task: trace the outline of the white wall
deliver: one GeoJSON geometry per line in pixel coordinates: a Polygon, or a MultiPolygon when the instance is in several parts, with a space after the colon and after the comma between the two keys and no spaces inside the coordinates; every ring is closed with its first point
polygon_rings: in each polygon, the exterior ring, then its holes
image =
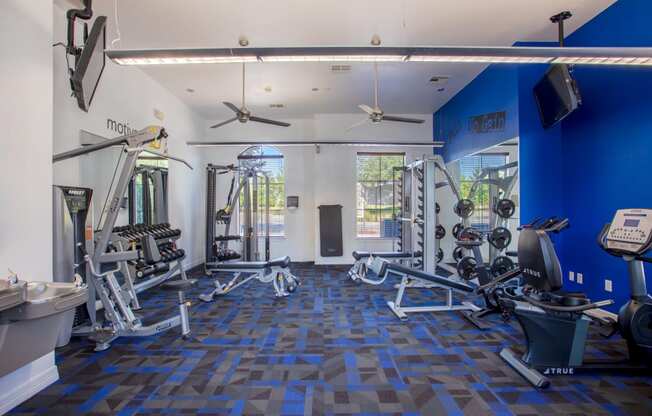
{"type": "MultiPolygon", "coordinates": [[[[391,240],[381,239],[358,239],[355,234],[356,152],[404,151],[409,161],[432,153],[431,149],[415,148],[322,146],[318,155],[313,147],[284,147],[280,149],[285,155],[286,195],[298,195],[300,200],[298,209],[286,212],[286,237],[273,238],[271,246],[272,256],[289,255],[293,261],[314,261],[319,264],[343,264],[352,262],[351,251],[356,250],[391,250],[391,240]],[[320,257],[318,205],[342,204],[344,257],[320,257]]],[[[311,118],[286,120],[292,124],[288,129],[254,123],[241,124],[236,122],[218,129],[206,129],[203,139],[228,141],[239,140],[310,140],[314,139],[353,140],[420,141],[429,143],[432,139],[432,115],[407,115],[426,119],[425,124],[411,125],[386,122],[379,125],[365,125],[346,133],[346,128],[362,119],[364,114],[318,114],[311,118]]],[[[235,162],[237,155],[246,147],[226,147],[212,148],[201,148],[204,163],[226,164],[235,162]]],[[[225,203],[230,179],[225,175],[218,178],[217,189],[217,206],[225,203]]]]}
{"type": "MultiPolygon", "coordinates": [[[[0,185],[0,230],[0,279],[5,277],[8,267],[18,273],[22,280],[52,281],[52,205],[51,201],[52,165],[52,4],[52,0],[2,0],[0,4],[0,56],[0,118],[3,124],[0,185]]],[[[58,379],[58,374],[54,362],[54,355],[50,353],[12,373],[0,378],[0,415],[58,379]]]]}
{"type": "MultiPolygon", "coordinates": [[[[203,128],[204,122],[176,97],[137,68],[121,67],[108,61],[89,112],[85,113],[78,108],[75,99],[71,97],[63,48],[54,48],[54,153],[60,152],[80,146],[80,129],[105,137],[114,137],[120,135],[108,128],[107,118],[128,124],[130,128],[139,129],[151,124],[163,125],[169,133],[168,148],[170,154],[188,160],[195,169],[191,171],[183,165],[173,161],[169,161],[169,214],[171,224],[183,231],[179,245],[187,251],[186,265],[191,266],[203,261],[202,231],[197,229],[196,221],[203,215],[203,171],[199,150],[186,146],[186,141],[196,137],[203,128]],[[155,109],[164,112],[164,121],[158,120],[153,113],[155,109]]],[[[95,222],[99,221],[99,212],[104,202],[119,153],[119,149],[108,149],[103,151],[58,163],[54,166],[54,183],[62,185],[86,186],[94,189],[95,222]]],[[[65,13],[67,4],[64,8],[54,5],[54,25],[55,41],[65,41],[66,29],[65,13]]],[[[108,15],[107,43],[113,34],[111,27],[113,15],[108,15]]]]}

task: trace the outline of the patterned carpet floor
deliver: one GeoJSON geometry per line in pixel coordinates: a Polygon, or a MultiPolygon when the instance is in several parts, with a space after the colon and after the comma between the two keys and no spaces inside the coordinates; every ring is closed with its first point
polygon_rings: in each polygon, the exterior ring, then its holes
{"type": "MultiPolygon", "coordinates": [[[[347,268],[295,264],[292,271],[303,280],[302,286],[290,298],[274,299],[272,286],[253,281],[236,291],[209,304],[196,301],[192,308],[192,339],[183,341],[176,328],[156,337],[119,339],[106,351],[95,353],[89,341],[76,339],[55,353],[61,379],[16,409],[13,414],[70,415],[74,414],[109,415],[198,414],[237,415],[440,415],[513,415],[601,415],[605,414],[652,415],[652,378],[586,375],[554,378],[550,390],[536,391],[497,356],[502,347],[521,344],[523,337],[516,324],[504,324],[498,316],[491,317],[492,330],[480,331],[455,312],[413,314],[407,322],[399,321],[385,305],[394,296],[393,281],[378,287],[354,284],[346,275],[347,268]]],[[[175,311],[175,294],[154,289],[143,296],[145,322],[170,315],[175,311]]],[[[606,342],[594,334],[586,354],[601,357],[617,357],[625,353],[624,343],[617,337],[606,342]]],[[[416,304],[444,298],[435,292],[415,289],[409,293],[409,301],[416,304]]],[[[210,279],[203,278],[190,295],[193,300],[213,286],[210,279]]]]}

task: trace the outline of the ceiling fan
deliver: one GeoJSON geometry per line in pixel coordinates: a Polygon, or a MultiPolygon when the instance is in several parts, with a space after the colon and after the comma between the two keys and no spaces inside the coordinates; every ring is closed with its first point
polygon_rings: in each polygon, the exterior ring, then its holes
{"type": "Polygon", "coordinates": [[[225,125],[237,120],[243,123],[250,121],[274,125],[284,127],[289,127],[290,123],[283,122],[259,117],[252,115],[245,105],[245,65],[243,62],[242,67],[242,104],[240,108],[233,104],[234,103],[224,101],[223,104],[236,113],[236,116],[232,118],[211,126],[210,128],[217,128],[225,125]]]}
{"type": "Polygon", "coordinates": [[[425,121],[421,119],[410,118],[388,115],[385,114],[379,106],[378,101],[379,89],[378,72],[377,63],[374,63],[374,106],[373,108],[367,105],[362,104],[357,106],[362,110],[368,114],[368,119],[366,119],[349,127],[347,130],[348,131],[365,123],[369,120],[373,123],[378,123],[384,120],[385,121],[401,122],[406,123],[420,124],[425,121]]]}

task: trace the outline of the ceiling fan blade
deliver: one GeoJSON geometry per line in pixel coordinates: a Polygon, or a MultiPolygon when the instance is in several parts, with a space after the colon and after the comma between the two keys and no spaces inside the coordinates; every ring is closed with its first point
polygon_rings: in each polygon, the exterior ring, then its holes
{"type": "Polygon", "coordinates": [[[210,128],[217,128],[230,123],[238,119],[238,117],[234,117],[232,118],[214,125],[210,126],[210,128]]]}
{"type": "Polygon", "coordinates": [[[383,115],[382,120],[385,121],[403,122],[408,123],[419,124],[424,123],[425,120],[419,119],[401,117],[388,115],[383,115]]]}
{"type": "Polygon", "coordinates": [[[229,102],[224,102],[222,103],[233,111],[237,113],[241,112],[240,111],[240,109],[236,106],[233,104],[229,102]]]}
{"type": "Polygon", "coordinates": [[[374,109],[373,109],[367,105],[361,104],[363,105],[358,105],[359,108],[370,115],[371,115],[374,113],[374,109]]]}
{"type": "Polygon", "coordinates": [[[250,116],[249,119],[251,121],[274,125],[284,127],[288,127],[292,124],[289,123],[267,119],[259,117],[254,116],[250,116]]]}
{"type": "Polygon", "coordinates": [[[368,120],[370,119],[366,118],[365,119],[352,125],[345,130],[347,132],[351,131],[351,130],[364,124],[368,122],[368,120]]]}

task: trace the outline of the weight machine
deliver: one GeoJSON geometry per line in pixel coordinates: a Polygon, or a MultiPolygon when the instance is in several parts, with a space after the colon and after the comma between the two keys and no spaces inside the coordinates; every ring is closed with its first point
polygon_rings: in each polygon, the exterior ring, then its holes
{"type": "MultiPolygon", "coordinates": [[[[181,263],[182,256],[176,258],[177,266],[170,268],[169,263],[162,258],[158,240],[164,239],[168,245],[177,235],[168,234],[169,224],[156,230],[146,227],[137,233],[131,235],[131,228],[115,227],[124,196],[133,177],[139,155],[144,151],[169,159],[179,161],[192,168],[187,162],[158,151],[161,147],[161,141],[167,138],[165,130],[159,126],[150,126],[140,131],[52,156],[54,163],[111,147],[121,145],[126,156],[116,185],[107,201],[106,217],[98,234],[93,239],[93,229],[87,227],[85,238],[75,243],[75,262],[83,258],[88,269],[87,282],[89,289],[89,300],[86,306],[89,324],[76,326],[72,335],[89,337],[96,342],[96,352],[109,348],[111,342],[120,336],[151,336],[181,325],[184,337],[189,335],[188,306],[182,293],[195,282],[187,279],[181,263]],[[140,307],[135,293],[165,282],[178,272],[181,277],[180,281],[170,282],[179,293],[179,315],[146,326],[133,312],[140,307]],[[144,264],[153,277],[139,285],[135,284],[132,277],[132,268],[138,263],[144,264]],[[102,308],[104,312],[104,319],[99,321],[97,313],[102,308]],[[121,285],[118,280],[118,273],[124,277],[125,284],[121,285]],[[111,267],[116,263],[117,267],[104,271],[105,267],[111,267]],[[155,274],[164,271],[162,275],[155,274]]],[[[79,268],[82,264],[76,263],[74,267],[79,268]]],[[[88,203],[83,208],[88,211],[88,203]]]]}
{"type": "MultiPolygon", "coordinates": [[[[453,282],[456,278],[446,278],[437,275],[437,264],[443,257],[439,245],[442,235],[438,221],[438,205],[436,199],[437,189],[450,185],[455,195],[459,197],[458,188],[443,165],[441,158],[433,157],[413,162],[402,169],[399,190],[400,212],[397,218],[400,238],[396,245],[402,253],[411,253],[410,260],[412,267],[408,269],[418,271],[422,274],[406,273],[394,273],[402,276],[395,299],[386,303],[400,319],[406,320],[409,313],[465,310],[481,310],[477,306],[469,302],[455,303],[453,297],[454,289],[447,285],[441,285],[440,281],[453,282]],[[413,307],[402,306],[402,302],[405,292],[408,288],[438,288],[446,290],[446,301],[444,305],[433,305],[413,307]],[[447,181],[436,183],[436,170],[443,172],[447,181]]],[[[375,260],[372,255],[366,264],[371,265],[375,260]]],[[[383,281],[388,274],[377,274],[383,281]]],[[[378,258],[383,255],[379,253],[378,258]]]]}
{"type": "Polygon", "coordinates": [[[259,238],[259,183],[263,181],[265,192],[264,223],[264,261],[270,261],[270,235],[269,226],[270,222],[269,205],[269,177],[266,172],[261,169],[265,163],[261,162],[245,166],[225,166],[209,164],[207,168],[206,237],[206,272],[211,275],[213,266],[222,262],[241,258],[245,261],[260,261],[259,238]],[[216,183],[217,175],[223,175],[233,173],[226,207],[216,210],[216,183]],[[242,209],[241,221],[242,235],[230,235],[233,218],[233,214],[241,205],[242,209]],[[230,241],[241,241],[241,254],[229,249],[228,245],[230,241]],[[217,225],[224,225],[224,234],[217,235],[217,225]],[[242,195],[242,204],[240,201],[242,195]]]}
{"type": "Polygon", "coordinates": [[[234,275],[226,285],[215,279],[215,289],[199,296],[201,300],[207,302],[213,301],[216,296],[225,295],[253,279],[265,283],[272,283],[277,297],[284,297],[295,291],[300,284],[299,279],[291,273],[289,268],[291,261],[288,256],[270,260],[270,182],[269,175],[264,169],[265,161],[259,157],[249,158],[241,155],[239,166],[231,165],[226,166],[209,164],[207,168],[206,233],[206,257],[205,270],[208,275],[218,272],[225,272],[234,275]],[[231,182],[226,206],[218,210],[216,206],[216,195],[217,175],[233,174],[231,182]],[[260,223],[259,201],[261,181],[265,189],[264,219],[264,253],[262,257],[259,247],[260,233],[259,227],[260,223]],[[242,215],[240,216],[242,235],[230,235],[233,222],[233,214],[240,206],[242,215]],[[228,247],[230,241],[241,241],[241,254],[228,247]],[[217,235],[217,225],[224,226],[224,234],[217,235]]]}

